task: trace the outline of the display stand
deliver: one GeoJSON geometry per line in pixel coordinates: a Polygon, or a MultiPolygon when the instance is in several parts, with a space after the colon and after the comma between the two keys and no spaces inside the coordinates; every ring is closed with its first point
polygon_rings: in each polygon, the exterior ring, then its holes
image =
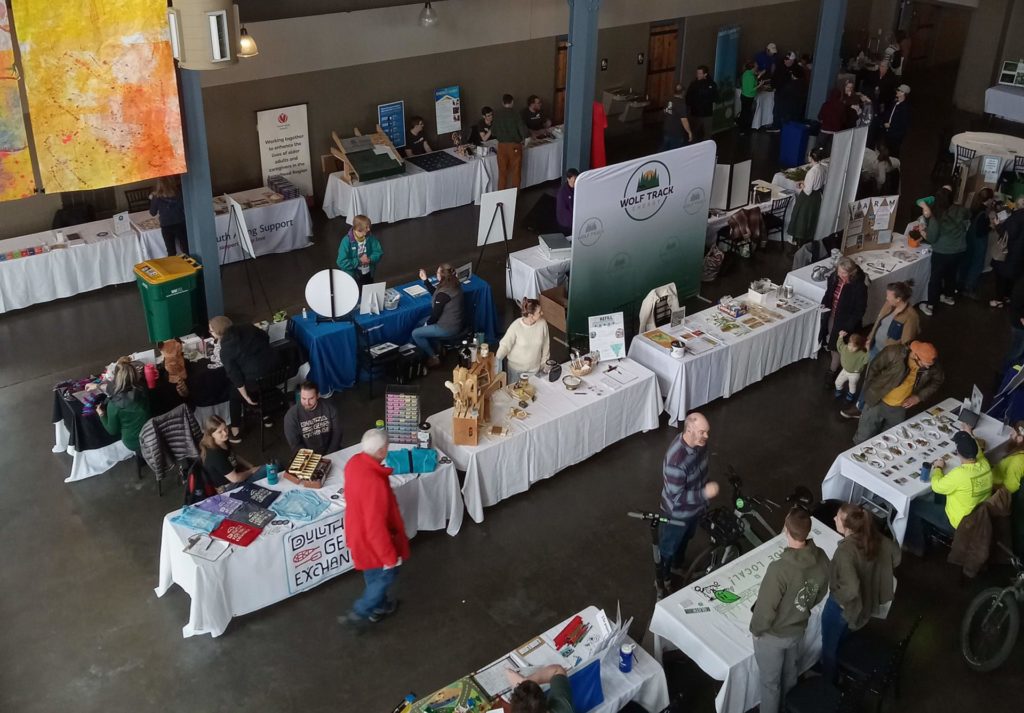
{"type": "Polygon", "coordinates": [[[515,292],[513,283],[510,254],[508,246],[511,222],[514,218],[517,192],[516,187],[487,193],[481,196],[481,208],[477,242],[480,250],[473,272],[479,274],[480,265],[487,245],[500,240],[504,246],[505,254],[505,262],[509,287],[515,292]],[[500,219],[500,235],[495,230],[495,222],[500,219]],[[490,218],[485,224],[484,219],[488,214],[490,208],[490,218]]]}
{"type": "Polygon", "coordinates": [[[863,251],[876,250],[891,242],[899,196],[894,195],[866,198],[847,204],[848,218],[843,237],[842,249],[843,255],[851,255],[863,251]]]}
{"type": "Polygon", "coordinates": [[[234,198],[225,193],[225,199],[228,206],[228,221],[227,236],[224,242],[224,253],[220,262],[222,266],[226,262],[227,252],[232,236],[237,237],[240,250],[243,255],[242,261],[244,265],[252,304],[256,305],[251,273],[255,272],[258,284],[267,307],[268,313],[273,311],[258,269],[255,264],[255,256],[254,247],[250,238],[242,207],[234,198]]]}
{"type": "Polygon", "coordinates": [[[305,290],[306,301],[317,315],[316,323],[345,321],[359,302],[359,287],[350,274],[334,268],[320,271],[312,276],[307,283],[305,290]]]}

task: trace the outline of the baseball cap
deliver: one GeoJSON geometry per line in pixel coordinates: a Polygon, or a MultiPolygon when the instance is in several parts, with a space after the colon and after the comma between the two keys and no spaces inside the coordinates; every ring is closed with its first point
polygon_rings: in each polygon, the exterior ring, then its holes
{"type": "Polygon", "coordinates": [[[974,459],[978,456],[979,448],[975,439],[968,433],[964,431],[959,431],[951,438],[956,446],[957,452],[961,457],[969,459],[974,459]]]}
{"type": "Polygon", "coordinates": [[[772,42],[767,44],[766,49],[771,53],[777,53],[777,48],[776,44],[772,42]]]}
{"type": "Polygon", "coordinates": [[[930,343],[918,341],[912,341],[910,345],[910,350],[924,366],[929,366],[933,365],[937,358],[937,349],[930,343]]]}
{"type": "Polygon", "coordinates": [[[905,94],[909,94],[911,90],[909,86],[905,84],[902,84],[897,87],[897,91],[901,92],[905,94]]]}

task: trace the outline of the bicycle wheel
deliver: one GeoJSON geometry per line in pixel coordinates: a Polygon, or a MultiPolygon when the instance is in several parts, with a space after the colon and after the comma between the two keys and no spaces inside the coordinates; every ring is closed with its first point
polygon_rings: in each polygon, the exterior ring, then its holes
{"type": "Polygon", "coordinates": [[[999,588],[989,588],[977,595],[967,609],[961,627],[961,649],[968,666],[973,670],[980,672],[987,672],[995,669],[1002,665],[1010,655],[1015,644],[1019,629],[1019,608],[1012,591],[999,588]]]}
{"type": "Polygon", "coordinates": [[[728,563],[739,557],[742,552],[741,548],[739,546],[730,544],[725,547],[723,551],[722,556],[718,564],[719,567],[728,563]]]}
{"type": "Polygon", "coordinates": [[[721,564],[718,560],[718,547],[709,547],[700,552],[694,559],[687,570],[684,579],[684,586],[698,580],[714,571],[721,564]]]}

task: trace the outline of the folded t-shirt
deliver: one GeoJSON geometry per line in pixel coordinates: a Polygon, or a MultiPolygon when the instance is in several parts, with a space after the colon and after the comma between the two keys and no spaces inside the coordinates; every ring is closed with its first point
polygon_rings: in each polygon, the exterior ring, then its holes
{"type": "Polygon", "coordinates": [[[250,483],[246,483],[241,487],[230,492],[230,497],[246,502],[263,507],[269,507],[280,494],[280,492],[267,489],[250,483]]]}
{"type": "Polygon", "coordinates": [[[228,519],[239,522],[245,523],[261,529],[274,520],[277,515],[274,511],[247,503],[236,501],[240,505],[235,511],[228,515],[228,519]]]}
{"type": "Polygon", "coordinates": [[[272,504],[271,509],[282,516],[292,520],[307,521],[315,520],[328,508],[329,504],[326,500],[312,491],[293,489],[286,492],[272,504]]]}
{"type": "Polygon", "coordinates": [[[214,537],[221,539],[240,546],[247,546],[259,536],[261,530],[248,524],[231,520],[223,520],[210,534],[214,537]]]}
{"type": "Polygon", "coordinates": [[[218,494],[207,498],[199,502],[195,506],[205,511],[223,516],[227,516],[231,514],[244,504],[243,501],[231,498],[226,494],[218,494]]]}
{"type": "Polygon", "coordinates": [[[217,527],[224,518],[223,515],[214,514],[206,511],[195,506],[189,506],[184,508],[175,516],[171,519],[171,523],[177,525],[202,532],[209,533],[217,527]]]}

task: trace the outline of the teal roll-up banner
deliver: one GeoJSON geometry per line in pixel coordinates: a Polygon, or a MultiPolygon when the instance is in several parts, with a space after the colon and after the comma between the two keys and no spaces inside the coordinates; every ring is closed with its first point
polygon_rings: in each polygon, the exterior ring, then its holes
{"type": "Polygon", "coordinates": [[[714,80],[718,88],[718,96],[715,102],[712,123],[712,133],[732,128],[736,119],[735,112],[735,91],[737,86],[740,27],[736,26],[720,28],[718,33],[714,68],[713,72],[714,80]]]}

